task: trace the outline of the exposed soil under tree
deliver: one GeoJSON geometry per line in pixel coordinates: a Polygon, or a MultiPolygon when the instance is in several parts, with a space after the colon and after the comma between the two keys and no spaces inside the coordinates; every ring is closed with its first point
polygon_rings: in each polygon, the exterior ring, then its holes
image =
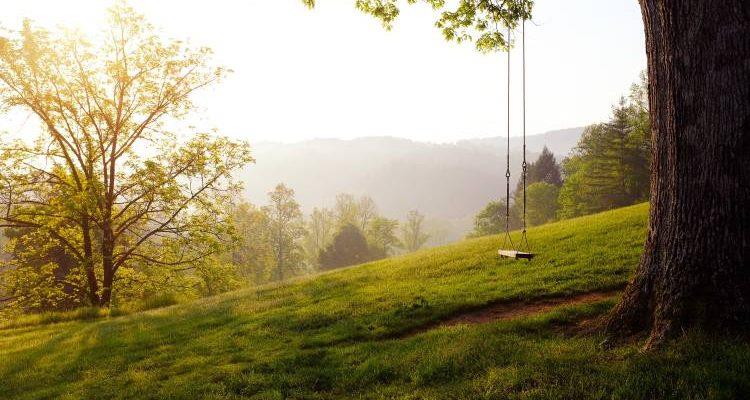
{"type": "Polygon", "coordinates": [[[619,294],[621,290],[599,291],[580,294],[564,297],[548,298],[524,301],[507,302],[492,304],[485,307],[460,313],[438,322],[431,324],[403,333],[400,337],[407,337],[438,328],[459,325],[468,325],[489,323],[543,313],[560,307],[592,303],[611,298],[619,294]]]}

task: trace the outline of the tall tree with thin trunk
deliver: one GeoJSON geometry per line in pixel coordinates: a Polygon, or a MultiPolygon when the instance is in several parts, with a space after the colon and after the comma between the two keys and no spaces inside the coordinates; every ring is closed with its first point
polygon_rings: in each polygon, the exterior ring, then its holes
{"type": "Polygon", "coordinates": [[[370,252],[373,259],[377,259],[389,257],[396,248],[403,247],[397,236],[397,229],[399,225],[399,221],[381,217],[375,217],[369,225],[366,235],[370,248],[370,252]]]}
{"type": "Polygon", "coordinates": [[[240,274],[255,284],[261,284],[267,282],[276,258],[271,245],[271,236],[270,219],[268,213],[248,203],[242,203],[232,207],[232,222],[237,239],[236,243],[225,255],[234,265],[238,266],[240,274]]]}
{"type": "Polygon", "coordinates": [[[237,188],[230,175],[251,160],[247,145],[206,134],[177,135],[166,129],[193,110],[191,99],[195,91],[222,79],[226,70],[210,65],[210,49],[189,49],[181,41],[165,40],[155,34],[155,29],[122,1],[109,10],[109,25],[95,42],[71,31],[51,32],[35,28],[26,20],[21,31],[0,39],[0,101],[3,107],[27,112],[41,125],[38,141],[3,141],[0,153],[0,227],[24,228],[57,244],[74,258],[84,278],[90,304],[108,306],[120,271],[145,265],[178,271],[192,268],[194,263],[217,251],[216,246],[206,245],[226,235],[226,203],[237,188]]]}
{"type": "Polygon", "coordinates": [[[270,204],[262,208],[269,218],[270,240],[275,259],[272,274],[272,279],[278,281],[282,280],[297,272],[303,262],[303,252],[300,242],[305,233],[303,215],[299,205],[294,198],[294,191],[283,184],[278,184],[274,190],[268,193],[270,204]]]}
{"type": "Polygon", "coordinates": [[[412,210],[407,215],[406,221],[401,226],[401,242],[404,248],[408,252],[413,252],[419,250],[426,243],[430,236],[425,231],[424,222],[425,216],[416,210],[412,210]]]}
{"type": "Polygon", "coordinates": [[[357,200],[353,195],[346,193],[340,193],[336,195],[334,208],[333,210],[337,225],[337,229],[349,224],[353,225],[359,228],[361,232],[367,232],[369,223],[378,216],[377,206],[372,198],[368,196],[362,196],[357,200]]]}
{"type": "Polygon", "coordinates": [[[334,208],[333,210],[337,226],[337,229],[349,224],[356,226],[359,226],[358,207],[358,203],[353,195],[346,193],[340,193],[336,195],[334,208]]]}
{"type": "MultiPolygon", "coordinates": [[[[750,3],[746,0],[640,0],[646,39],[652,143],[651,206],[648,234],[644,252],[634,278],[608,319],[607,330],[614,337],[643,331],[649,333],[648,348],[686,329],[698,327],[713,331],[744,330],[750,325],[750,152],[750,3]]],[[[448,40],[471,41],[482,51],[506,49],[510,41],[503,34],[506,27],[516,28],[520,20],[531,18],[532,0],[510,1],[462,0],[456,3],[439,0],[423,0],[436,9],[444,9],[436,24],[448,40]]],[[[363,0],[356,2],[357,8],[378,18],[389,28],[399,13],[397,0],[363,0]]],[[[315,0],[303,0],[310,7],[315,0]]]]}
{"type": "Polygon", "coordinates": [[[377,207],[374,201],[371,197],[367,196],[362,196],[359,200],[356,207],[357,211],[358,228],[363,232],[368,232],[369,226],[374,219],[378,217],[377,207]]]}
{"type": "Polygon", "coordinates": [[[332,242],[336,232],[336,219],[334,213],[330,210],[326,208],[315,208],[310,215],[306,225],[307,227],[304,239],[304,245],[307,261],[314,268],[319,267],[319,261],[321,252],[332,242]]]}

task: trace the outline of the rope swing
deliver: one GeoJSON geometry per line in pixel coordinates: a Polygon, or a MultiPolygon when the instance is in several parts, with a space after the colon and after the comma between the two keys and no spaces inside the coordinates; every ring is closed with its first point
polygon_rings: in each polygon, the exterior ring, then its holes
{"type": "MultiPolygon", "coordinates": [[[[526,154],[526,70],[525,47],[525,17],[522,23],[521,37],[522,35],[522,103],[523,107],[522,122],[523,145],[522,180],[523,199],[522,208],[522,232],[518,247],[514,244],[510,234],[510,179],[511,175],[510,168],[510,109],[511,61],[510,44],[508,41],[507,52],[507,137],[506,160],[506,214],[505,235],[502,249],[497,252],[502,257],[518,259],[533,259],[534,255],[531,251],[527,235],[526,210],[527,201],[526,190],[527,167],[526,154]]],[[[507,35],[507,40],[510,42],[511,30],[508,26],[507,35]]]]}

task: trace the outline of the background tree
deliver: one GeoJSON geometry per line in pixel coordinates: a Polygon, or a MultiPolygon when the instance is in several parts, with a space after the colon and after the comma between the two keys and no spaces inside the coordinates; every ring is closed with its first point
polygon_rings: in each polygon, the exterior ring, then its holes
{"type": "Polygon", "coordinates": [[[616,164],[619,168],[616,174],[617,180],[620,185],[620,201],[623,206],[647,199],[647,179],[643,179],[648,173],[648,158],[648,146],[644,146],[644,137],[640,135],[635,135],[635,128],[632,124],[631,111],[631,106],[623,97],[613,112],[613,118],[604,126],[606,130],[613,139],[613,148],[616,154],[616,164]],[[644,173],[639,177],[639,171],[644,173]]]}
{"type": "Polygon", "coordinates": [[[558,210],[557,217],[561,219],[566,219],[589,214],[590,210],[589,204],[591,201],[584,197],[590,193],[584,188],[583,174],[578,173],[582,167],[582,161],[580,157],[573,156],[565,159],[563,162],[563,170],[566,177],[563,185],[560,189],[558,200],[558,210]]]}
{"type": "Polygon", "coordinates": [[[650,147],[648,143],[650,137],[647,133],[650,125],[643,120],[645,115],[643,100],[637,96],[642,92],[639,85],[634,85],[630,100],[621,99],[619,105],[613,108],[613,115],[609,122],[590,126],[586,128],[573,154],[563,162],[566,178],[561,194],[559,216],[569,218],[633,204],[647,200],[649,188],[648,184],[650,147]]]}
{"type": "MultiPolygon", "coordinates": [[[[545,182],[558,187],[562,186],[563,182],[561,166],[557,161],[553,153],[545,146],[536,161],[533,162],[528,165],[526,182],[527,186],[537,182],[545,182]]],[[[516,190],[516,194],[522,190],[523,181],[519,181],[516,190]]]]}
{"type": "Polygon", "coordinates": [[[406,220],[401,226],[401,241],[405,250],[408,252],[413,252],[419,250],[426,243],[430,236],[424,231],[424,216],[416,210],[408,212],[406,220]]]}
{"type": "Polygon", "coordinates": [[[272,234],[270,217],[266,210],[259,209],[248,203],[241,203],[232,210],[232,222],[235,229],[236,240],[235,245],[231,247],[226,256],[238,269],[240,275],[256,284],[260,284],[270,280],[276,258],[271,243],[272,234]]]}
{"type": "Polygon", "coordinates": [[[211,296],[241,288],[246,283],[236,265],[220,255],[213,255],[210,257],[206,257],[196,262],[195,269],[195,277],[197,281],[195,287],[199,295],[204,296],[211,296]]]}
{"type": "MultiPolygon", "coordinates": [[[[563,182],[560,164],[556,160],[554,154],[545,146],[537,159],[528,165],[526,184],[527,225],[539,225],[552,221],[557,214],[559,189],[563,182]]],[[[514,196],[514,201],[511,208],[512,218],[511,229],[521,228],[524,202],[523,197],[523,181],[519,181],[514,196]]],[[[497,233],[503,232],[505,228],[503,210],[501,230],[497,233]]]]}
{"type": "Polygon", "coordinates": [[[322,269],[327,270],[359,264],[371,260],[369,247],[366,239],[357,226],[351,224],[347,224],[341,228],[334,238],[332,243],[320,254],[320,264],[322,269]]]}
{"type": "Polygon", "coordinates": [[[367,232],[368,223],[378,216],[377,206],[370,196],[362,196],[357,200],[353,195],[346,193],[341,193],[336,195],[335,205],[333,210],[337,224],[339,228],[349,224],[356,226],[363,232],[367,232]]]}
{"type": "Polygon", "coordinates": [[[624,124],[623,113],[619,113],[620,119],[611,124],[599,124],[588,127],[580,140],[574,156],[580,157],[580,169],[574,172],[580,174],[583,184],[579,189],[583,191],[581,197],[585,203],[587,213],[592,213],[620,207],[631,204],[626,191],[626,168],[624,164],[625,156],[623,150],[625,137],[627,133],[627,125],[624,124]]]}
{"type": "Polygon", "coordinates": [[[283,184],[278,184],[274,190],[268,194],[269,198],[269,205],[263,208],[269,219],[270,242],[274,257],[274,264],[272,268],[272,279],[276,281],[282,280],[299,271],[303,260],[303,251],[300,242],[305,233],[303,216],[299,205],[294,198],[294,191],[283,184]]]}
{"type": "Polygon", "coordinates": [[[381,217],[375,217],[369,225],[368,230],[366,235],[370,250],[371,259],[381,259],[391,256],[394,250],[403,246],[397,236],[397,230],[399,225],[399,221],[381,217]]]}
{"type": "Polygon", "coordinates": [[[527,223],[531,226],[544,224],[553,221],[555,218],[558,206],[558,199],[560,188],[544,181],[540,181],[532,184],[527,189],[527,223]]]}
{"type": "Polygon", "coordinates": [[[632,85],[625,112],[630,132],[627,138],[626,146],[627,150],[625,164],[629,167],[627,187],[630,189],[631,195],[636,201],[647,200],[650,195],[651,153],[652,149],[651,144],[652,138],[651,123],[649,117],[648,90],[648,83],[646,75],[642,71],[639,81],[632,85]]]}
{"type": "Polygon", "coordinates": [[[340,228],[349,224],[357,226],[359,225],[358,210],[358,205],[354,196],[347,193],[340,193],[336,195],[334,209],[333,211],[335,216],[337,227],[340,228]]]}
{"type": "Polygon", "coordinates": [[[315,208],[311,214],[307,224],[306,234],[304,240],[304,247],[307,261],[314,268],[319,268],[320,253],[332,242],[336,232],[336,218],[333,212],[325,208],[321,209],[315,208]]]}
{"type": "Polygon", "coordinates": [[[193,267],[195,262],[221,251],[220,240],[228,229],[225,206],[237,188],[231,174],[252,160],[247,145],[203,134],[180,137],[165,130],[166,122],[178,120],[192,111],[192,93],[223,78],[226,70],[209,65],[209,49],[189,49],[182,42],[162,40],[142,17],[120,2],[110,10],[109,24],[98,43],[70,32],[53,33],[33,28],[27,20],[19,34],[0,39],[0,100],[5,108],[29,111],[41,124],[39,137],[33,144],[22,141],[0,144],[0,203],[3,208],[0,227],[25,228],[65,249],[84,278],[89,303],[104,306],[109,305],[117,278],[125,268],[139,268],[177,274],[193,267]]]}
{"type": "Polygon", "coordinates": [[[348,231],[344,232],[343,227],[350,225],[356,227],[365,238],[369,248],[366,255],[358,248],[347,251],[341,248],[349,243],[356,246],[360,245],[359,240],[339,241],[337,248],[330,248],[325,258],[328,265],[319,265],[324,268],[339,267],[344,263],[348,265],[356,259],[358,263],[362,260],[380,259],[392,255],[393,251],[400,246],[400,242],[396,235],[396,231],[399,225],[397,221],[381,217],[378,213],[376,203],[368,196],[361,196],[358,200],[351,194],[342,193],[337,195],[333,211],[323,210],[315,210],[311,216],[308,233],[304,243],[311,264],[316,265],[323,259],[322,254],[323,250],[329,248],[335,236],[343,232],[351,239],[352,233],[348,231]]]}
{"type": "MultiPolygon", "coordinates": [[[[474,226],[473,231],[467,236],[472,237],[478,237],[497,234],[504,232],[506,227],[506,204],[505,200],[490,201],[474,218],[474,226]]],[[[510,229],[518,229],[520,226],[520,220],[517,215],[515,207],[511,207],[510,229]]]]}
{"type": "Polygon", "coordinates": [[[368,232],[369,225],[371,221],[378,217],[378,212],[377,207],[374,201],[371,197],[367,196],[362,196],[359,200],[356,207],[356,212],[358,225],[359,229],[363,232],[368,232]]]}

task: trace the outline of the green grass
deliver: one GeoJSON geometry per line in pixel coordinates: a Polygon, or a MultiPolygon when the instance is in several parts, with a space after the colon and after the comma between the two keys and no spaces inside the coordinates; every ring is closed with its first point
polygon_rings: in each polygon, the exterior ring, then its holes
{"type": "Polygon", "coordinates": [[[537,256],[532,262],[501,260],[495,255],[501,237],[482,238],[288,283],[241,291],[190,303],[120,317],[0,329],[0,398],[139,398],[182,398],[329,399],[333,398],[474,399],[677,398],[745,398],[750,396],[750,346],[744,341],[706,338],[695,332],[657,352],[640,354],[638,342],[606,350],[599,346],[602,336],[570,336],[560,326],[605,313],[616,299],[591,304],[563,307],[547,313],[480,325],[444,327],[402,338],[404,333],[462,311],[497,302],[558,296],[623,287],[637,263],[645,233],[647,205],[641,205],[537,228],[529,231],[537,256]]]}
{"type": "Polygon", "coordinates": [[[116,317],[131,314],[137,312],[161,308],[174,305],[186,301],[173,293],[167,293],[145,298],[138,302],[131,304],[126,308],[119,307],[107,309],[96,307],[84,307],[68,311],[58,311],[32,314],[22,315],[15,318],[0,321],[0,331],[3,330],[70,321],[90,321],[108,317],[116,317]]]}

